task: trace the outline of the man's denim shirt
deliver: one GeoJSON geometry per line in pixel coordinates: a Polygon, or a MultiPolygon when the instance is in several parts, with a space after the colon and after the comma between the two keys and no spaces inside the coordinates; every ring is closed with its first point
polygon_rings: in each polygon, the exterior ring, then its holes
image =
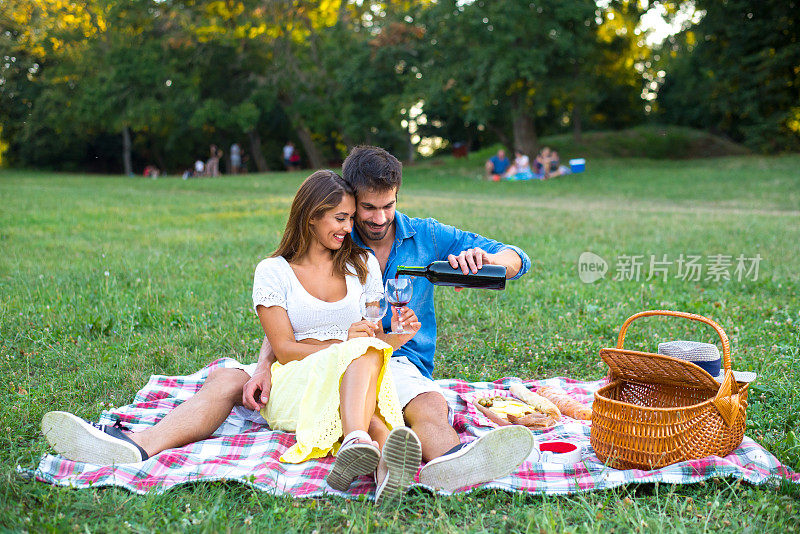
{"type": "MultiPolygon", "coordinates": [[[[457,255],[466,249],[478,247],[490,253],[496,253],[504,249],[512,249],[519,255],[522,261],[521,269],[513,279],[519,278],[530,270],[530,259],[521,249],[486,238],[477,234],[460,230],[431,218],[411,218],[397,211],[395,217],[395,237],[383,275],[384,284],[388,278],[394,278],[398,265],[415,266],[425,266],[434,261],[447,259],[450,254],[457,255]]],[[[399,357],[404,356],[417,366],[423,375],[432,378],[437,331],[435,313],[433,284],[423,277],[413,277],[413,296],[408,306],[414,310],[422,326],[416,335],[392,355],[399,357]]],[[[355,229],[351,235],[357,245],[372,251],[365,245],[355,229]]],[[[391,314],[387,313],[383,321],[384,330],[388,332],[391,328],[391,314]]]]}

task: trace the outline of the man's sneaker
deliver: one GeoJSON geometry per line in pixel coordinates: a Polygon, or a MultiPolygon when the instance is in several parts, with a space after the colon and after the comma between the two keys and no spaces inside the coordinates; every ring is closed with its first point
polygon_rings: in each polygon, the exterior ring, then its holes
{"type": "Polygon", "coordinates": [[[525,461],[534,446],[533,434],[526,427],[519,425],[512,425],[498,428],[484,435],[454,452],[431,460],[420,470],[419,479],[420,483],[437,489],[441,489],[451,493],[461,488],[491,481],[511,474],[525,461]]]}
{"type": "Polygon", "coordinates": [[[86,421],[68,412],[52,411],[44,414],[41,425],[42,432],[49,443],[57,453],[73,461],[104,465],[136,463],[146,460],[148,456],[146,452],[122,431],[118,420],[114,425],[104,425],[86,421]]]}
{"type": "Polygon", "coordinates": [[[404,495],[412,483],[421,461],[421,444],[416,434],[409,427],[399,427],[392,430],[386,439],[383,449],[382,457],[388,469],[386,476],[376,487],[376,504],[379,505],[385,502],[389,502],[404,495]]]}

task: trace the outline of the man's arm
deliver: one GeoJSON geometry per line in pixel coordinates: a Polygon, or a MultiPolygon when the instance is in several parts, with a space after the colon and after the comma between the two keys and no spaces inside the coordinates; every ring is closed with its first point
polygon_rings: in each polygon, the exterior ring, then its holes
{"type": "Polygon", "coordinates": [[[522,250],[517,247],[499,242],[474,233],[461,230],[434,220],[433,236],[439,258],[448,260],[454,268],[461,268],[464,273],[472,272],[476,273],[483,264],[493,264],[504,265],[507,270],[506,278],[515,279],[527,273],[530,267],[530,259],[522,250]]]}
{"type": "Polygon", "coordinates": [[[489,253],[478,247],[461,251],[458,255],[450,254],[448,257],[448,261],[453,268],[460,268],[465,275],[469,272],[476,273],[484,264],[493,265],[502,265],[506,267],[506,278],[509,279],[516,277],[522,268],[523,262],[519,254],[512,249],[503,249],[497,253],[493,254],[489,253]]]}

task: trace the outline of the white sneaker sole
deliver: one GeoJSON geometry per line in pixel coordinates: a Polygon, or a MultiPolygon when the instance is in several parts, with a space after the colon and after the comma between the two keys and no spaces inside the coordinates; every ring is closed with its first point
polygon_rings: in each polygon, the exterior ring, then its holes
{"type": "Polygon", "coordinates": [[[420,464],[422,455],[420,442],[417,436],[410,428],[400,427],[393,430],[388,436],[383,449],[383,457],[388,469],[386,477],[376,489],[376,505],[391,501],[405,494],[412,483],[420,464]]]}
{"type": "Polygon", "coordinates": [[[73,461],[89,463],[100,465],[116,465],[142,462],[142,455],[134,445],[109,435],[96,428],[82,419],[68,412],[53,411],[45,414],[42,419],[41,428],[44,435],[48,442],[57,453],[73,461]]]}
{"type": "Polygon", "coordinates": [[[420,483],[433,488],[444,490],[451,493],[461,488],[491,481],[509,475],[521,465],[530,454],[535,442],[533,435],[525,426],[513,425],[498,428],[479,438],[455,453],[434,459],[423,467],[419,475],[420,483]]]}
{"type": "Polygon", "coordinates": [[[358,476],[372,474],[375,470],[380,459],[380,451],[374,446],[361,443],[354,443],[342,447],[339,451],[332,469],[326,479],[329,486],[338,491],[347,491],[354,479],[358,476]]]}

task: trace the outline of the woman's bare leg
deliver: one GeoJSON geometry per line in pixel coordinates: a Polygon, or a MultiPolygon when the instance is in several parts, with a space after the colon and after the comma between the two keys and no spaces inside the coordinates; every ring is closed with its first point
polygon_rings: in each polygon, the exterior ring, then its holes
{"type": "Polygon", "coordinates": [[[343,375],[340,384],[340,412],[344,436],[355,430],[369,431],[371,418],[375,412],[377,396],[377,380],[383,361],[383,354],[376,349],[370,348],[361,356],[352,361],[348,366],[343,375]]]}
{"type": "Polygon", "coordinates": [[[370,421],[368,432],[374,441],[378,443],[380,449],[383,449],[384,444],[389,434],[389,429],[382,419],[377,415],[373,415],[370,421]]]}

